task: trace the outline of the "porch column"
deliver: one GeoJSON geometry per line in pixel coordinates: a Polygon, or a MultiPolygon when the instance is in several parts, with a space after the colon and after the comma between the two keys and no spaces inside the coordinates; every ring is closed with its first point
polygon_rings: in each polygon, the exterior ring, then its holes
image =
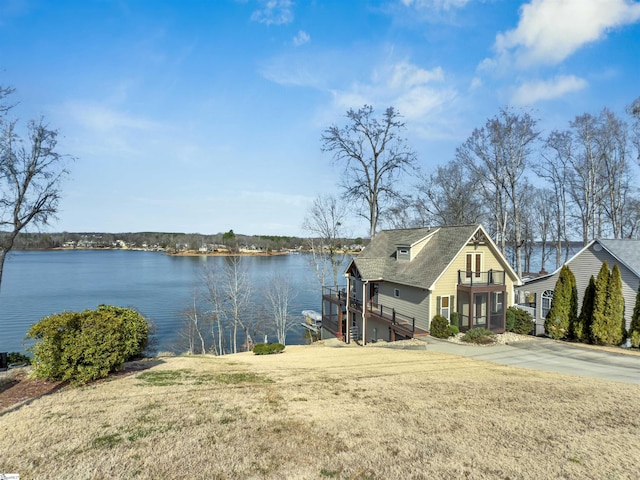
{"type": "Polygon", "coordinates": [[[363,295],[362,318],[362,346],[366,345],[366,319],[368,287],[368,281],[363,282],[363,295]]]}
{"type": "Polygon", "coordinates": [[[346,308],[346,323],[345,336],[344,341],[349,344],[350,340],[350,328],[351,324],[350,317],[351,319],[350,310],[350,304],[351,282],[351,278],[349,275],[345,275],[347,280],[347,285],[346,308]]]}

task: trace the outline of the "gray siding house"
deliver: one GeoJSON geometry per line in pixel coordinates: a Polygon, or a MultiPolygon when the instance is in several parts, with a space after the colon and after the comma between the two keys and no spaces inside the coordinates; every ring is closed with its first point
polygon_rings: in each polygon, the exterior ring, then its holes
{"type": "Polygon", "coordinates": [[[514,286],[522,282],[481,225],[471,225],[408,229],[383,230],[374,237],[368,247],[351,261],[345,272],[347,286],[337,291],[326,287],[323,292],[322,326],[325,331],[346,341],[360,340],[364,343],[380,340],[391,341],[428,334],[431,320],[438,313],[451,322],[456,316],[451,314],[457,311],[457,325],[462,332],[475,327],[486,327],[498,333],[505,331],[505,314],[507,306],[515,304],[514,286]]]}
{"type": "MultiPolygon", "coordinates": [[[[576,277],[576,284],[578,292],[578,310],[581,307],[585,291],[591,276],[597,277],[599,270],[605,260],[612,269],[614,264],[618,264],[622,277],[625,306],[625,328],[629,328],[640,280],[640,240],[622,239],[613,240],[597,239],[592,241],[566,263],[576,277]]],[[[532,314],[536,323],[538,333],[544,333],[544,320],[550,308],[554,289],[559,276],[560,268],[551,274],[524,281],[524,285],[518,289],[518,303],[532,314]]]]}

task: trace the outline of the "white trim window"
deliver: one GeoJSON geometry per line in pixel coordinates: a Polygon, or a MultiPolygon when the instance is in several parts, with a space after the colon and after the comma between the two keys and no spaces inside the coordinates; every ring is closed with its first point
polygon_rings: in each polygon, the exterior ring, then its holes
{"type": "Polygon", "coordinates": [[[553,290],[545,290],[541,296],[541,312],[542,318],[546,318],[547,315],[551,307],[553,296],[553,290]]]}

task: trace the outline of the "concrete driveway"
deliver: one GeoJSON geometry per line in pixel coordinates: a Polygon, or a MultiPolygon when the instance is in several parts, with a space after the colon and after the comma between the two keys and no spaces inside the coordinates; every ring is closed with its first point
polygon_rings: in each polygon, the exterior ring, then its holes
{"type": "Polygon", "coordinates": [[[520,342],[514,342],[508,345],[497,345],[485,347],[461,345],[446,341],[427,337],[427,350],[459,355],[500,364],[542,371],[588,377],[635,384],[640,384],[640,356],[620,354],[590,349],[554,341],[549,339],[537,338],[520,342]]]}

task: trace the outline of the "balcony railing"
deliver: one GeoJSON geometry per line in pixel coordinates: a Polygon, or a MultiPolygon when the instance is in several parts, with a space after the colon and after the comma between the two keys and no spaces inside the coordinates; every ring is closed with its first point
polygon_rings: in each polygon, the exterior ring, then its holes
{"type": "Polygon", "coordinates": [[[333,287],[328,287],[324,286],[322,290],[323,296],[331,298],[335,300],[341,300],[346,304],[347,294],[346,287],[340,287],[337,289],[333,287]]]}
{"type": "MultiPolygon", "coordinates": [[[[370,316],[374,316],[387,321],[393,325],[402,327],[411,333],[415,333],[415,318],[404,315],[396,311],[395,309],[379,304],[368,302],[366,306],[366,311],[370,316]]],[[[352,296],[349,302],[349,307],[357,312],[362,313],[362,301],[352,296]]]]}
{"type": "Polygon", "coordinates": [[[497,270],[490,270],[486,272],[477,272],[458,270],[458,285],[477,286],[505,285],[505,272],[497,270]]]}

